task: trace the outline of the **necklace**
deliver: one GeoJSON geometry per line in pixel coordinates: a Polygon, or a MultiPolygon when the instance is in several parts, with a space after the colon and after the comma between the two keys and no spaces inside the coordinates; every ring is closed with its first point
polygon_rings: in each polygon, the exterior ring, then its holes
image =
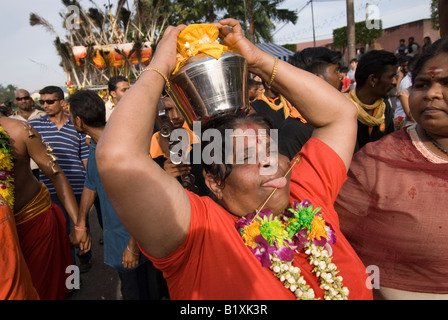
{"type": "Polygon", "coordinates": [[[14,206],[14,174],[13,170],[14,166],[13,159],[13,151],[10,143],[10,139],[8,135],[0,125],[0,193],[4,200],[7,202],[12,210],[14,206]]]}
{"type": "Polygon", "coordinates": [[[287,209],[281,218],[274,216],[269,208],[261,210],[256,215],[252,214],[237,221],[236,227],[246,245],[261,263],[263,267],[271,269],[276,277],[300,300],[307,300],[316,299],[313,289],[306,282],[299,267],[293,266],[294,252],[302,252],[308,256],[308,261],[313,267],[312,271],[318,280],[320,288],[324,290],[324,299],[331,300],[344,300],[348,299],[349,289],[342,284],[343,277],[337,275],[339,272],[336,265],[332,262],[332,253],[331,244],[337,243],[333,227],[323,219],[319,208],[314,209],[309,201],[305,200],[300,203],[295,201],[291,208],[287,209]]]}
{"type": "Polygon", "coordinates": [[[423,130],[425,134],[430,140],[435,147],[441,151],[446,155],[448,155],[448,151],[439,143],[424,129],[423,130]]]}

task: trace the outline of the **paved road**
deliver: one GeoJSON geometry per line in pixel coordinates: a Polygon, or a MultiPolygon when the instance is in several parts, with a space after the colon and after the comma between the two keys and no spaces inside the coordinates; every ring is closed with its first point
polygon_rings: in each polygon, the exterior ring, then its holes
{"type": "Polygon", "coordinates": [[[69,295],[68,300],[121,300],[120,283],[117,271],[104,263],[103,254],[103,246],[99,244],[99,241],[102,236],[102,231],[98,221],[95,208],[93,207],[89,214],[89,219],[92,236],[92,258],[93,264],[91,269],[86,273],[81,273],[81,284],[80,288],[69,295]]]}

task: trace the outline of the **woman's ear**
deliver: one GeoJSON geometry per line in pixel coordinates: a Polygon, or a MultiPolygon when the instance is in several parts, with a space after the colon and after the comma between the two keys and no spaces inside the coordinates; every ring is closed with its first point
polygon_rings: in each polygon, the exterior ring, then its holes
{"type": "Polygon", "coordinates": [[[214,176],[208,173],[205,176],[205,183],[207,186],[212,192],[218,200],[221,200],[222,198],[222,190],[223,188],[220,181],[217,181],[214,176]]]}

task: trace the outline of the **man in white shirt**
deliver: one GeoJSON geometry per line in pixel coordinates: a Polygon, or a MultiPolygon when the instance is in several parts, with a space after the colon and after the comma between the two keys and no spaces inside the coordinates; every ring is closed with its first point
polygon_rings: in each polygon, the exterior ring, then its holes
{"type": "MultiPolygon", "coordinates": [[[[15,92],[15,102],[19,109],[19,110],[13,113],[10,117],[16,119],[21,120],[26,122],[35,118],[37,118],[47,114],[43,111],[35,108],[34,102],[30,95],[28,91],[24,89],[20,89],[15,92]]],[[[35,177],[39,180],[39,168],[35,162],[30,158],[30,166],[35,177]]]]}
{"type": "Polygon", "coordinates": [[[107,122],[114,109],[114,108],[125,93],[130,87],[129,81],[126,77],[122,76],[115,76],[109,79],[108,88],[109,94],[111,98],[106,102],[106,122],[107,122]]]}
{"type": "Polygon", "coordinates": [[[15,102],[19,109],[19,110],[13,113],[10,117],[19,120],[26,121],[45,115],[44,111],[36,109],[33,100],[30,95],[29,91],[22,89],[18,89],[15,94],[15,102]]]}

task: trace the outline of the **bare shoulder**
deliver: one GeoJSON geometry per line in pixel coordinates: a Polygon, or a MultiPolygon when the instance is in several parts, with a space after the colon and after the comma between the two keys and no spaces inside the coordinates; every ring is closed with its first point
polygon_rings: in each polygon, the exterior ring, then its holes
{"type": "Polygon", "coordinates": [[[32,128],[33,127],[26,122],[21,120],[5,117],[1,117],[0,120],[0,125],[6,132],[12,138],[17,138],[21,137],[24,132],[25,132],[27,127],[28,127],[32,128]]]}
{"type": "Polygon", "coordinates": [[[15,153],[16,157],[21,158],[28,155],[27,148],[27,144],[28,140],[34,140],[38,141],[37,137],[38,135],[37,131],[30,125],[26,122],[21,120],[3,117],[0,117],[0,126],[3,128],[10,138],[10,141],[15,153]]]}

